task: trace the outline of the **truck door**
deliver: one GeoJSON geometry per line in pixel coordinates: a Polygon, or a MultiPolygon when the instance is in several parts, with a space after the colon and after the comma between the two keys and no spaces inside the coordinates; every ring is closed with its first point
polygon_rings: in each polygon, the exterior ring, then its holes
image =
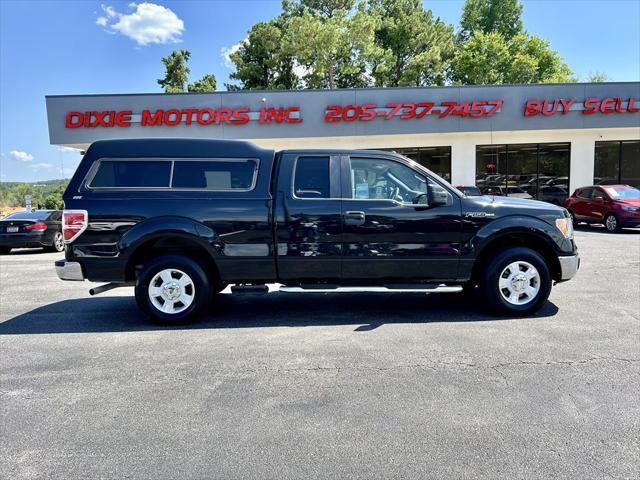
{"type": "Polygon", "coordinates": [[[280,281],[339,281],[341,274],[342,225],[341,204],[340,157],[323,154],[301,153],[283,153],[279,163],[276,188],[275,235],[278,275],[280,281]]]}
{"type": "Polygon", "coordinates": [[[342,275],[344,280],[367,281],[386,281],[450,280],[456,279],[461,238],[461,199],[413,167],[411,163],[372,154],[365,156],[343,157],[342,165],[343,197],[342,208],[344,222],[342,275]],[[440,198],[442,205],[430,206],[425,203],[435,196],[440,198]]]}

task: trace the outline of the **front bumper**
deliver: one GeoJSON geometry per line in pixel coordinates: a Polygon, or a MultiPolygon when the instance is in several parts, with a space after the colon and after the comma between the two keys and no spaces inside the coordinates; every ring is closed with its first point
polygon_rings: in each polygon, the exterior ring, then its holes
{"type": "Polygon", "coordinates": [[[561,277],[559,281],[564,281],[568,280],[572,278],[576,275],[580,265],[580,256],[576,253],[575,255],[567,256],[559,256],[558,259],[560,264],[561,270],[561,277]]]}
{"type": "Polygon", "coordinates": [[[63,280],[76,281],[82,281],[85,279],[83,274],[81,265],[78,262],[68,261],[64,259],[55,262],[56,273],[59,278],[63,280]]]}

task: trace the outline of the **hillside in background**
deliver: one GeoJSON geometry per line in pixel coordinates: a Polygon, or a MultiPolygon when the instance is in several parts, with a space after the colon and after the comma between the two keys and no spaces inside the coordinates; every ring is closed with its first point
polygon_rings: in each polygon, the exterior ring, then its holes
{"type": "Polygon", "coordinates": [[[0,210],[4,215],[8,211],[25,206],[25,195],[30,194],[32,198],[32,208],[59,209],[63,208],[62,195],[70,179],[59,179],[54,180],[41,181],[33,183],[13,182],[0,182],[0,210]]]}

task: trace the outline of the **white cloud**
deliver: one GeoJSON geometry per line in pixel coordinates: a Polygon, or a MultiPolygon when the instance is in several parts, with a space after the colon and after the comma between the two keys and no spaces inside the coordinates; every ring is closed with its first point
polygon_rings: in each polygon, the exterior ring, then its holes
{"type": "Polygon", "coordinates": [[[136,10],[132,13],[126,14],[117,12],[110,6],[101,5],[105,15],[98,17],[95,23],[105,28],[108,33],[120,33],[134,40],[139,45],[177,43],[181,41],[181,36],[184,30],[184,22],[170,9],[160,5],[145,2],[139,4],[131,3],[127,6],[136,10]]]}
{"type": "Polygon", "coordinates": [[[74,153],[79,154],[81,150],[75,148],[63,146],[59,146],[58,145],[57,150],[63,153],[74,153]]]}
{"type": "Polygon", "coordinates": [[[24,151],[15,150],[11,150],[13,151],[10,151],[10,155],[14,157],[16,159],[25,162],[33,160],[34,156],[24,151]]]}
{"type": "Polygon", "coordinates": [[[228,68],[234,68],[235,66],[230,57],[231,54],[239,50],[239,49],[244,42],[248,42],[248,38],[245,39],[229,47],[222,47],[220,54],[224,61],[224,65],[228,68]]]}
{"type": "Polygon", "coordinates": [[[36,170],[43,169],[49,169],[53,167],[53,165],[48,163],[36,163],[28,165],[32,168],[36,170]]]}

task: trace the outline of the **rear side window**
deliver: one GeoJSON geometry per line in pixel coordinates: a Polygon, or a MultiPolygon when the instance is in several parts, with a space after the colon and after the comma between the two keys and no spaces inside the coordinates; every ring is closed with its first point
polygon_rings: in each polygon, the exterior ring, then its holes
{"type": "Polygon", "coordinates": [[[166,188],[170,186],[171,161],[112,161],[104,160],[100,162],[97,170],[89,185],[92,188],[166,188]]]}
{"type": "Polygon", "coordinates": [[[592,195],[593,189],[591,188],[586,188],[579,190],[577,194],[577,197],[582,198],[591,198],[591,193],[592,195]]]}
{"type": "Polygon", "coordinates": [[[295,169],[294,188],[295,196],[299,198],[330,198],[330,186],[329,157],[313,157],[302,157],[298,158],[295,169]]]}
{"type": "Polygon", "coordinates": [[[252,160],[242,160],[236,161],[220,160],[218,161],[175,161],[172,182],[172,188],[187,188],[211,190],[233,190],[237,189],[248,190],[252,188],[258,163],[252,160]]]}

